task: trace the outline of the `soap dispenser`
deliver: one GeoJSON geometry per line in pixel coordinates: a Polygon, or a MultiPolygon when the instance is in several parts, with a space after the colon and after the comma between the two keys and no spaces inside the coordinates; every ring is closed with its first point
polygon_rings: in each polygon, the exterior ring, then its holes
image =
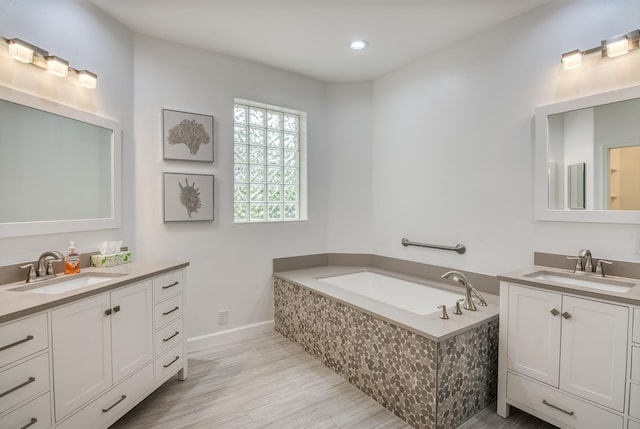
{"type": "Polygon", "coordinates": [[[65,265],[64,274],[73,274],[80,273],[80,256],[77,252],[75,246],[74,241],[70,241],[69,246],[68,254],[65,258],[65,265]]]}

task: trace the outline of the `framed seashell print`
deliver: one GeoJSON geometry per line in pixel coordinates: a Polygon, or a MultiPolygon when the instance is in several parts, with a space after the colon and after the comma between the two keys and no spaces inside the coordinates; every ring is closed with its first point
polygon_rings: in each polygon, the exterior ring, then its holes
{"type": "Polygon", "coordinates": [[[210,162],[214,162],[214,117],[209,115],[184,112],[175,110],[163,109],[163,159],[168,160],[172,159],[210,162]]]}
{"type": "Polygon", "coordinates": [[[164,173],[163,181],[164,185],[164,222],[189,221],[212,221],[214,218],[213,214],[214,206],[214,175],[208,175],[171,173],[164,173]]]}

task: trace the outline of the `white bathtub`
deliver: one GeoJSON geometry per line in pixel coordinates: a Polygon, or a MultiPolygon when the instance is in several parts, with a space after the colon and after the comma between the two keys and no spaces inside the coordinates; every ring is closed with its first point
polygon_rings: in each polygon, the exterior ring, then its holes
{"type": "Polygon", "coordinates": [[[438,313],[437,306],[443,304],[449,308],[453,307],[458,299],[464,298],[463,289],[459,294],[434,287],[407,281],[369,271],[360,272],[317,279],[320,281],[349,291],[408,311],[420,315],[438,313]]]}

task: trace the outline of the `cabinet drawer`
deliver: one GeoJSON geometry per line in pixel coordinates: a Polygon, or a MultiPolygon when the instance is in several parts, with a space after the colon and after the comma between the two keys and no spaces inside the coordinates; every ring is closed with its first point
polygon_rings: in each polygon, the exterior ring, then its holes
{"type": "Polygon", "coordinates": [[[640,381],[640,347],[635,347],[635,345],[632,349],[631,375],[631,378],[636,381],[640,381]]]}
{"type": "Polygon", "coordinates": [[[6,370],[0,373],[0,413],[28,399],[29,398],[45,391],[49,388],[49,363],[48,354],[43,354],[6,370]]]}
{"type": "Polygon", "coordinates": [[[155,332],[155,352],[156,356],[160,355],[177,344],[182,343],[183,337],[183,319],[180,318],[155,332]]]}
{"type": "Polygon", "coordinates": [[[48,347],[47,318],[47,314],[42,314],[6,324],[0,327],[0,367],[2,367],[39,351],[43,350],[48,347]]]}
{"type": "Polygon", "coordinates": [[[88,405],[56,427],[62,429],[95,428],[104,428],[113,423],[137,403],[139,399],[153,387],[153,366],[150,364],[145,367],[97,399],[88,404],[88,405]]]}
{"type": "Polygon", "coordinates": [[[27,403],[21,407],[0,418],[0,428],[15,428],[44,429],[51,427],[51,399],[48,392],[43,395],[27,403]]]}
{"type": "Polygon", "coordinates": [[[633,341],[637,343],[640,343],[640,309],[635,307],[634,311],[633,324],[633,341]]]}
{"type": "Polygon", "coordinates": [[[552,419],[551,423],[578,429],[599,428],[623,428],[623,418],[619,416],[564,394],[559,391],[511,373],[507,373],[507,395],[508,401],[517,407],[522,405],[525,411],[529,409],[535,412],[546,415],[552,419]]]}
{"type": "Polygon", "coordinates": [[[184,284],[183,281],[182,270],[171,272],[153,279],[154,289],[154,302],[158,303],[168,298],[176,295],[182,292],[184,284]]]}
{"type": "Polygon", "coordinates": [[[183,312],[182,295],[178,295],[174,297],[155,305],[154,310],[154,327],[157,328],[165,325],[168,323],[181,317],[183,312]]]}
{"type": "Polygon", "coordinates": [[[640,422],[637,422],[630,420],[628,422],[628,429],[640,429],[640,422]]]}
{"type": "Polygon", "coordinates": [[[51,427],[50,393],[46,393],[15,410],[0,419],[0,428],[12,428],[46,429],[51,427]]]}
{"type": "Polygon", "coordinates": [[[630,385],[629,406],[629,416],[640,419],[640,385],[635,384],[631,383],[630,385]]]}
{"type": "Polygon", "coordinates": [[[158,384],[162,383],[168,379],[179,370],[184,367],[184,356],[182,344],[179,344],[160,357],[156,359],[155,366],[155,375],[156,383],[158,384]]]}

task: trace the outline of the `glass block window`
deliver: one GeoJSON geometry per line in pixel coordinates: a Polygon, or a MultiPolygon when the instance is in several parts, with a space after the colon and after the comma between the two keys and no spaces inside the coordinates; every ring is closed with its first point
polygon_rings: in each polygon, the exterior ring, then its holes
{"type": "Polygon", "coordinates": [[[306,173],[305,169],[306,113],[260,103],[236,99],[234,106],[234,223],[263,222],[280,222],[306,220],[306,173]]]}

